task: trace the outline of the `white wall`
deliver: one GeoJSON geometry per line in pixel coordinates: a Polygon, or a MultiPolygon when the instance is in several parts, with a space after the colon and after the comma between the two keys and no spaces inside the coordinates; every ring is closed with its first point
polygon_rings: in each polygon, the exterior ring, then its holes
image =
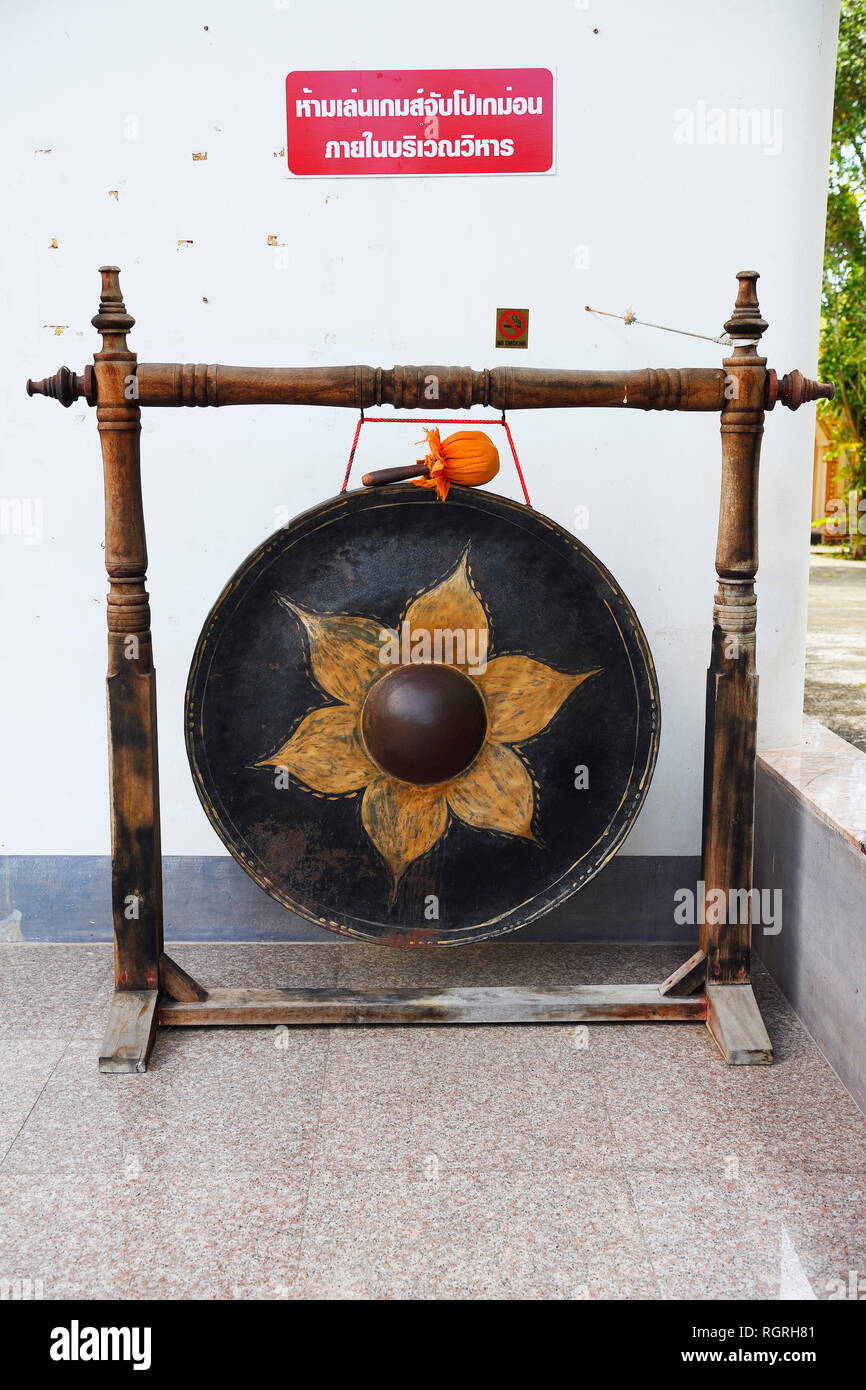
{"type": "MultiPolygon", "coordinates": [[[[391,0],[266,3],[22,3],[2,7],[0,42],[12,68],[1,89],[2,282],[2,497],[42,500],[44,543],[1,536],[3,850],[13,853],[105,853],[108,847],[103,676],[105,658],[101,475],[94,411],[25,398],[24,379],[50,374],[63,362],[80,371],[99,342],[89,322],[98,305],[98,264],[118,263],[139,359],[256,364],[440,362],[614,368],[719,364],[721,348],[583,314],[584,303],[714,335],[732,308],[737,269],[757,268],[770,365],[814,374],[837,6],[817,0],[591,0],[585,9],[565,0],[439,0],[433,9],[391,0]],[[550,66],[558,78],[555,176],[291,181],[284,165],[284,78],[292,68],[550,66]],[[676,144],[674,111],[701,103],[782,111],[783,148],[676,144]],[[531,308],[531,348],[524,354],[492,349],[494,308],[509,302],[531,308]],[[271,234],[289,247],[289,268],[276,268],[271,234]],[[588,268],[575,268],[577,246],[588,247],[588,268]]],[[[624,585],[647,631],[663,687],[662,750],[652,792],[626,853],[696,853],[699,841],[703,690],[709,650],[720,455],[717,417],[588,411],[514,414],[512,424],[535,506],[570,527],[578,504],[591,509],[586,540],[624,585]]],[[[222,852],[193,792],[182,744],[182,700],[189,660],[205,613],[236,564],[274,527],[281,504],[297,512],[338,490],[355,421],[350,412],[248,408],[242,410],[145,412],[142,446],[160,706],[164,849],[172,854],[222,852]]],[[[762,470],[759,650],[762,742],[792,741],[801,711],[814,407],[768,416],[762,470]]],[[[418,427],[365,432],[357,466],[409,460],[418,427]]],[[[518,495],[506,465],[501,490],[518,495]]]]}

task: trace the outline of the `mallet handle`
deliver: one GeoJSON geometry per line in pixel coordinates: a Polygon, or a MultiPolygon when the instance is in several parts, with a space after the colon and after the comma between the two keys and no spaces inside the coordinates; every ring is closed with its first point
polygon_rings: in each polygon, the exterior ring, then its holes
{"type": "Polygon", "coordinates": [[[365,487],[376,487],[420,477],[429,476],[428,466],[424,463],[377,470],[362,475],[362,482],[365,487]]]}

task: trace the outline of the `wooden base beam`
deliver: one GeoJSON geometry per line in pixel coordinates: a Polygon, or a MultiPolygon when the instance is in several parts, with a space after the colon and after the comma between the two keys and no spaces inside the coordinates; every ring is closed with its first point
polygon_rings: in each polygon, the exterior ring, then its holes
{"type": "Polygon", "coordinates": [[[157,1019],[158,990],[140,991],[114,991],[107,1029],[100,1049],[99,1072],[115,1074],[132,1074],[145,1072],[154,1041],[157,1019]]]}
{"type": "Polygon", "coordinates": [[[767,1065],[773,1062],[773,1049],[750,984],[707,985],[706,994],[707,1007],[706,1018],[707,1027],[729,1065],[767,1065]]]}
{"type": "MultiPolygon", "coordinates": [[[[368,992],[321,988],[295,989],[216,988],[208,993],[166,957],[162,957],[165,983],[188,997],[180,999],[155,991],[115,991],[99,1061],[100,1072],[118,1074],[144,1073],[158,1026],[169,1026],[495,1024],[642,1022],[705,1022],[728,1065],[767,1065],[773,1061],[773,1049],[750,985],[708,985],[702,993],[663,993],[668,983],[650,984],[532,987],[466,987],[368,992]]],[[[702,963],[694,957],[676,972],[678,989],[692,987],[702,963]]]]}
{"type": "Polygon", "coordinates": [[[212,989],[205,1001],[183,1001],[161,997],[157,1017],[161,1026],[314,1024],[503,1023],[650,1021],[703,1021],[707,1015],[704,996],[662,997],[657,984],[546,987],[470,987],[363,992],[334,989],[212,989]]]}

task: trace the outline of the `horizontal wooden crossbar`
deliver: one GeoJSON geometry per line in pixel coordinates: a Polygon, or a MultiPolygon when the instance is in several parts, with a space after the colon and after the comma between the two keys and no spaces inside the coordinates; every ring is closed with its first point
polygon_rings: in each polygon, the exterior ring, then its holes
{"type": "Polygon", "coordinates": [[[483,1023],[660,1021],[703,1021],[706,1017],[706,1000],[702,994],[683,997],[661,995],[658,984],[622,984],[546,987],[466,987],[365,992],[335,989],[283,989],[219,988],[211,990],[204,1001],[160,998],[157,1021],[164,1026],[285,1024],[290,1025],[330,1024],[483,1023]]]}
{"type": "MultiPolygon", "coordinates": [[[[234,405],[289,404],[365,409],[384,405],[406,410],[445,411],[482,406],[506,410],[594,407],[720,412],[725,402],[725,371],[719,368],[643,369],[628,371],[610,371],[501,367],[483,370],[441,365],[405,366],[384,369],[361,365],[291,368],[260,368],[215,364],[141,363],[136,366],[137,400],[141,407],[214,407],[234,405]]],[[[35,391],[41,390],[43,383],[32,384],[35,391]]]]}

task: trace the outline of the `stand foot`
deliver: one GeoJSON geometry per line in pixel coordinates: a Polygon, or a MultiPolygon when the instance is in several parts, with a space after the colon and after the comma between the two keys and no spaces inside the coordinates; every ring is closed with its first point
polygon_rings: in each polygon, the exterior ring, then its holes
{"type": "Polygon", "coordinates": [[[709,1031],[729,1065],[765,1065],[773,1062],[773,1049],[751,987],[747,984],[709,984],[706,988],[707,1010],[706,1021],[709,1031]]]}
{"type": "Polygon", "coordinates": [[[117,1074],[132,1074],[145,1072],[154,1041],[157,1017],[158,990],[144,991],[114,991],[107,1029],[100,1049],[99,1072],[117,1074]]]}

